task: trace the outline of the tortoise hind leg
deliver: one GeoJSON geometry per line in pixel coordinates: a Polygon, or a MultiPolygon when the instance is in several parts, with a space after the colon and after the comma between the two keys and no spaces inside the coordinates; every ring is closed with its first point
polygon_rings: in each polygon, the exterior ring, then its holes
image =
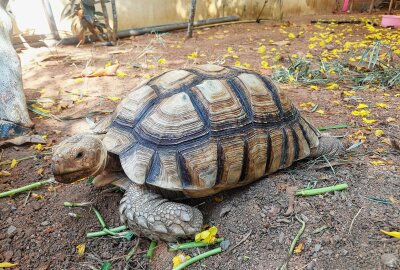
{"type": "Polygon", "coordinates": [[[343,145],[340,140],[334,137],[328,136],[321,136],[319,139],[319,143],[318,147],[311,149],[311,153],[310,154],[311,157],[319,157],[324,155],[328,156],[332,156],[339,155],[344,153],[344,149],[343,145]]]}
{"type": "Polygon", "coordinates": [[[184,204],[172,202],[164,198],[160,195],[143,186],[132,183],[128,187],[120,205],[120,213],[122,222],[127,224],[129,228],[133,230],[136,235],[145,237],[156,240],[162,240],[174,242],[180,239],[191,238],[200,231],[203,224],[203,217],[200,211],[196,208],[184,204]]]}

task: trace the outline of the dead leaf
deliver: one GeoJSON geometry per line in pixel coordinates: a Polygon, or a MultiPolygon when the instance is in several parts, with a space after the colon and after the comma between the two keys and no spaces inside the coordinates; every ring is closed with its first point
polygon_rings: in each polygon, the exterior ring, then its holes
{"type": "Polygon", "coordinates": [[[94,77],[111,76],[115,76],[119,66],[118,62],[117,64],[111,65],[108,66],[95,69],[92,67],[85,68],[81,73],[81,75],[79,76],[74,77],[74,78],[85,77],[94,77]]]}
{"type": "Polygon", "coordinates": [[[130,52],[134,49],[132,47],[131,49],[125,50],[118,50],[110,51],[107,53],[113,55],[116,54],[122,54],[130,52]]]}
{"type": "Polygon", "coordinates": [[[38,175],[43,176],[44,170],[44,168],[42,167],[38,169],[37,172],[38,175]]]}
{"type": "Polygon", "coordinates": [[[290,43],[290,41],[286,40],[281,40],[283,41],[279,41],[271,43],[273,45],[279,46],[279,47],[287,45],[291,44],[290,43]]]}
{"type": "Polygon", "coordinates": [[[33,135],[31,136],[21,136],[11,139],[1,142],[0,143],[0,147],[2,147],[10,145],[15,145],[17,146],[22,145],[26,143],[46,143],[44,139],[39,135],[33,135]]]}
{"type": "Polygon", "coordinates": [[[11,176],[11,173],[7,171],[3,170],[1,170],[0,173],[0,177],[7,177],[11,176]]]}
{"type": "Polygon", "coordinates": [[[287,186],[286,191],[286,192],[288,196],[288,208],[286,212],[285,211],[284,216],[289,216],[294,212],[295,198],[295,193],[298,188],[294,186],[287,186]]]}
{"type": "Polygon", "coordinates": [[[69,56],[67,55],[49,55],[51,56],[46,56],[39,60],[38,61],[38,62],[51,61],[55,61],[64,59],[65,58],[69,56]]]}
{"type": "Polygon", "coordinates": [[[304,249],[304,243],[300,242],[302,243],[299,243],[296,247],[293,252],[294,254],[298,254],[302,252],[304,249]]]}

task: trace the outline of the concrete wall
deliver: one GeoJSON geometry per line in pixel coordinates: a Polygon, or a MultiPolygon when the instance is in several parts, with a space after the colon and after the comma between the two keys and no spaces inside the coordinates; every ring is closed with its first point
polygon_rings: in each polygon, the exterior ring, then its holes
{"type": "MultiPolygon", "coordinates": [[[[118,18],[119,30],[171,23],[182,22],[187,21],[190,0],[116,0],[118,18]]],[[[197,7],[196,19],[214,18],[231,15],[238,15],[243,19],[253,19],[257,17],[265,0],[198,0],[197,7]]],[[[261,17],[264,18],[279,19],[283,14],[283,18],[289,20],[293,16],[315,14],[330,14],[335,8],[336,0],[269,0],[261,17]]],[[[49,34],[50,32],[43,9],[42,0],[10,0],[9,6],[15,16],[16,25],[15,32],[27,32],[37,34],[49,34]]],[[[58,29],[61,36],[68,36],[70,33],[70,22],[65,20],[61,21],[61,13],[68,0],[50,0],[51,5],[58,29]]],[[[109,16],[111,17],[111,6],[108,4],[109,16]]],[[[101,11],[101,7],[97,5],[95,9],[101,11]]]]}

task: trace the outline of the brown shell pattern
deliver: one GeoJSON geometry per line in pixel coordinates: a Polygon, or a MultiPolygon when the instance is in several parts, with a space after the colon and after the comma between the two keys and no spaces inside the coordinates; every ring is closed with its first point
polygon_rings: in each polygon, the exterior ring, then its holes
{"type": "Polygon", "coordinates": [[[104,140],[107,149],[111,152],[119,155],[122,166],[128,177],[135,183],[153,185],[167,190],[182,191],[188,196],[199,197],[213,194],[222,190],[244,185],[261,178],[278,170],[289,166],[295,161],[307,157],[310,153],[310,149],[318,146],[319,132],[307,121],[269,78],[249,70],[211,65],[204,65],[193,68],[169,71],[150,80],[132,91],[118,107],[110,128],[104,140]]]}

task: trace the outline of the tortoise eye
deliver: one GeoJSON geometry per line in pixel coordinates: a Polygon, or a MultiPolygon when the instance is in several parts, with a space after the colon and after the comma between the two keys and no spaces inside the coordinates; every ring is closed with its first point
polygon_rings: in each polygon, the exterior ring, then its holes
{"type": "Polygon", "coordinates": [[[83,152],[80,152],[76,155],[76,159],[81,159],[84,155],[84,153],[83,152]]]}

